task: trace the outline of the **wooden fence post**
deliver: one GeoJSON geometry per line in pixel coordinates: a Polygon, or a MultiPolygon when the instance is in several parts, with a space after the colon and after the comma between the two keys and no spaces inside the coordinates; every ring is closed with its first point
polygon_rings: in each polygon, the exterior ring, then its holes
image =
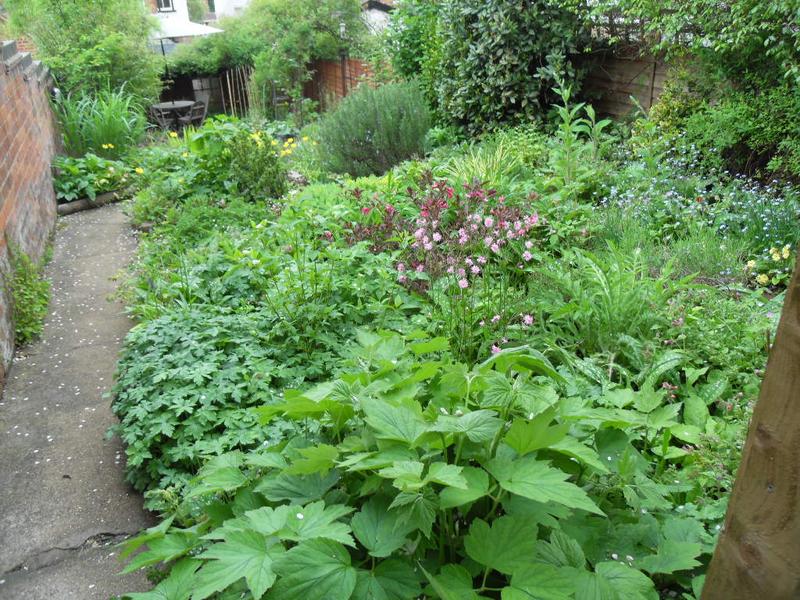
{"type": "Polygon", "coordinates": [[[795,600],[800,598],[800,259],[788,288],[774,346],[771,350],[758,402],[755,408],[721,535],[706,578],[702,600],[795,600]]]}

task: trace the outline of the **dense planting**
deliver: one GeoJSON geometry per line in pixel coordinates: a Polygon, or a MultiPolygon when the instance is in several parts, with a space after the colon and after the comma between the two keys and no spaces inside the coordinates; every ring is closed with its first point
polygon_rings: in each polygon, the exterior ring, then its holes
{"type": "Polygon", "coordinates": [[[295,139],[274,137],[279,125],[216,121],[137,154],[133,216],[154,226],[143,242],[124,296],[141,323],[130,333],[119,367],[114,406],[122,421],[116,430],[127,445],[129,478],[165,516],[165,522],[130,542],[127,552],[146,545],[127,568],[163,568],[155,591],[130,598],[180,597],[327,598],[529,598],[588,598],[589,589],[602,589],[608,598],[653,598],[670,591],[696,598],[720,527],[765,357],[765,344],[775,323],[798,232],[794,191],[695,171],[691,155],[653,133],[653,123],[642,120],[620,146],[608,125],[562,89],[554,136],[530,126],[506,129],[471,144],[440,143],[427,159],[402,163],[384,175],[313,184],[280,196],[284,170],[295,169],[315,180],[327,181],[313,129],[295,139]],[[253,159],[253,169],[233,167],[236,154],[253,159]]]}

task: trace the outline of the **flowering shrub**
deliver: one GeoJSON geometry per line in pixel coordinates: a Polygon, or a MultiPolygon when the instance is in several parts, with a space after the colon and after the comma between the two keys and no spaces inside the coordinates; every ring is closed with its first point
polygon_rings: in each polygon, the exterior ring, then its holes
{"type": "Polygon", "coordinates": [[[542,234],[546,232],[545,222],[531,206],[530,198],[522,205],[514,205],[502,196],[477,184],[465,185],[460,194],[447,181],[435,180],[428,174],[420,192],[407,190],[414,208],[412,217],[403,217],[392,203],[382,202],[378,195],[365,202],[359,190],[353,195],[360,204],[360,220],[349,225],[347,236],[349,244],[368,239],[374,252],[398,251],[397,280],[407,287],[430,298],[437,319],[451,338],[451,346],[458,356],[473,359],[490,350],[498,351],[503,343],[508,343],[508,327],[529,327],[533,322],[533,316],[518,310],[522,300],[525,275],[536,258],[542,234]]]}

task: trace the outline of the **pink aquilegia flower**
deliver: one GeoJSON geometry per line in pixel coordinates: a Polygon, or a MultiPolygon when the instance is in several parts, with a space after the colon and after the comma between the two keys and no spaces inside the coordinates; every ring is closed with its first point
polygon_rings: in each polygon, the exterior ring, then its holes
{"type": "Polygon", "coordinates": [[[398,281],[401,283],[405,283],[407,280],[407,276],[401,273],[401,274],[398,275],[398,281]]]}
{"type": "Polygon", "coordinates": [[[501,348],[500,347],[496,345],[492,345],[491,348],[491,352],[494,354],[496,354],[501,352],[501,348]]]}
{"type": "Polygon", "coordinates": [[[416,267],[416,272],[420,273],[424,272],[424,265],[422,264],[418,264],[416,267]]]}
{"type": "Polygon", "coordinates": [[[467,279],[460,279],[458,282],[458,284],[461,289],[465,289],[469,287],[469,283],[468,283],[467,279]]]}
{"type": "Polygon", "coordinates": [[[477,265],[473,265],[471,268],[471,272],[475,275],[476,275],[480,274],[481,270],[477,265]]]}
{"type": "Polygon", "coordinates": [[[361,210],[362,214],[367,215],[371,212],[372,209],[369,207],[365,206],[361,208],[361,210]]]}
{"type": "Polygon", "coordinates": [[[426,251],[429,251],[433,249],[433,244],[429,242],[425,243],[424,242],[423,246],[426,251]]]}
{"type": "Polygon", "coordinates": [[[493,226],[494,222],[493,218],[488,216],[484,218],[484,226],[488,228],[493,226]]]}
{"type": "Polygon", "coordinates": [[[533,242],[529,240],[527,240],[524,245],[526,249],[531,249],[533,246],[533,242]]]}
{"type": "Polygon", "coordinates": [[[438,242],[442,240],[442,237],[440,233],[438,232],[434,232],[432,236],[432,238],[434,242],[438,242]]]}
{"type": "Polygon", "coordinates": [[[486,264],[487,260],[483,255],[477,257],[477,259],[478,263],[482,264],[486,264]]]}
{"type": "Polygon", "coordinates": [[[496,254],[499,253],[500,249],[500,247],[497,243],[493,243],[490,247],[491,251],[496,254]]]}
{"type": "Polygon", "coordinates": [[[522,318],[523,324],[527,326],[531,326],[532,325],[534,320],[532,315],[528,314],[524,314],[522,318]]]}
{"type": "Polygon", "coordinates": [[[523,254],[523,258],[526,262],[531,260],[533,257],[533,256],[530,252],[526,250],[523,254]]]}
{"type": "Polygon", "coordinates": [[[402,263],[398,263],[396,268],[398,272],[402,272],[406,270],[406,268],[405,264],[401,262],[402,263]]]}

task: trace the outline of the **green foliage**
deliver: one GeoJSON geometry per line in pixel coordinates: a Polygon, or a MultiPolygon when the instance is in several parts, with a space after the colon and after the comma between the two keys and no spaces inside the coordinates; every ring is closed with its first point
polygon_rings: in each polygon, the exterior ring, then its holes
{"type": "Polygon", "coordinates": [[[259,199],[283,196],[287,189],[286,170],[280,158],[279,150],[259,131],[249,134],[245,131],[241,131],[228,143],[228,150],[230,154],[230,172],[235,175],[236,187],[236,194],[252,201],[259,199]]]}
{"type": "Polygon", "coordinates": [[[709,528],[718,523],[722,512],[675,504],[688,487],[678,482],[659,481],[659,472],[646,462],[674,430],[692,431],[669,404],[662,405],[659,396],[620,388],[594,399],[605,408],[589,408],[586,398],[561,396],[555,388],[567,382],[536,352],[504,352],[473,368],[441,358],[446,340],[406,341],[394,334],[359,334],[350,367],[341,377],[305,391],[287,390],[281,402],[256,409],[264,426],[292,423],[294,431],[285,442],[248,453],[227,453],[206,463],[173,516],[127,543],[123,554],[133,556],[127,571],[170,560],[173,572],[150,595],[132,594],[127,597],[145,599],[168,590],[202,599],[216,592],[249,593],[254,598],[382,598],[479,598],[580,597],[585,587],[603,587],[612,598],[658,598],[652,578],[661,581],[691,578],[713,545],[709,528]]]}
{"type": "Polygon", "coordinates": [[[388,36],[388,43],[392,53],[392,65],[400,75],[417,80],[422,91],[430,106],[434,108],[434,115],[438,106],[437,85],[439,64],[441,57],[442,38],[439,32],[439,22],[440,4],[432,0],[402,0],[391,14],[388,36]]]}
{"type": "Polygon", "coordinates": [[[254,445],[263,431],[256,426],[246,407],[270,401],[280,388],[319,380],[335,371],[346,339],[359,327],[369,324],[391,326],[402,322],[402,313],[413,308],[393,279],[389,257],[372,255],[364,246],[336,249],[303,234],[304,225],[287,220],[269,227],[265,220],[232,239],[221,233],[178,259],[170,255],[174,245],[160,241],[144,246],[149,253],[139,265],[139,275],[128,295],[136,301],[136,313],[147,320],[129,334],[119,367],[113,408],[122,421],[117,430],[127,445],[129,478],[138,489],[179,485],[195,472],[202,457],[254,445]]]}
{"type": "Polygon", "coordinates": [[[128,184],[130,172],[124,163],[104,159],[90,153],[81,158],[56,157],[53,165],[57,170],[57,174],[54,180],[56,198],[59,203],[85,198],[94,200],[98,194],[114,191],[122,191],[128,184]]]}
{"type": "Polygon", "coordinates": [[[800,30],[795,26],[798,22],[797,4],[795,0],[736,0],[726,3],[723,11],[715,0],[694,0],[690,2],[671,0],[665,2],[649,0],[606,0],[597,7],[600,12],[607,10],[621,11],[630,20],[644,23],[647,31],[657,34],[657,50],[667,49],[679,53],[687,50],[702,58],[713,67],[721,70],[734,81],[746,81],[773,84],[784,78],[797,79],[800,75],[800,30]]]}
{"type": "Polygon", "coordinates": [[[342,100],[335,110],[325,115],[319,129],[321,157],[326,167],[333,172],[350,174],[356,176],[382,173],[400,162],[423,154],[425,137],[430,125],[430,116],[416,85],[412,83],[385,84],[376,89],[363,85],[342,100]]]}
{"type": "Polygon", "coordinates": [[[160,58],[147,47],[155,22],[149,17],[145,3],[134,0],[100,0],[89,3],[79,0],[67,0],[56,2],[49,0],[8,0],[5,4],[10,14],[13,27],[34,39],[40,57],[52,70],[62,89],[69,93],[94,93],[125,88],[127,92],[146,101],[157,98],[161,88],[160,76],[163,64],[160,58]]]}
{"type": "Polygon", "coordinates": [[[124,155],[141,141],[144,135],[147,125],[142,106],[138,100],[123,89],[113,91],[100,91],[96,93],[68,95],[58,100],[55,105],[66,152],[73,157],[80,157],[90,153],[106,158],[115,159],[124,155]]]}
{"type": "Polygon", "coordinates": [[[227,68],[246,65],[254,68],[251,82],[254,98],[264,106],[257,107],[265,114],[272,114],[269,104],[274,92],[284,92],[290,96],[294,110],[299,110],[302,99],[302,85],[313,76],[310,68],[314,60],[336,58],[341,51],[354,52],[367,30],[361,16],[360,3],[356,0],[253,0],[239,17],[224,19],[221,26],[225,33],[198,38],[190,44],[181,44],[170,60],[170,68],[173,73],[192,76],[214,75],[227,68]],[[340,24],[344,24],[346,35],[343,39],[340,34],[340,24]]]}
{"type": "Polygon", "coordinates": [[[40,336],[42,332],[50,298],[50,283],[44,276],[42,264],[35,263],[28,255],[16,248],[10,248],[9,256],[11,265],[11,275],[6,281],[6,289],[11,301],[15,345],[21,346],[26,345],[40,336]]]}
{"type": "Polygon", "coordinates": [[[567,57],[579,48],[581,23],[571,3],[538,0],[521,5],[502,1],[466,0],[448,0],[440,6],[439,29],[442,37],[441,56],[437,80],[438,108],[448,121],[464,126],[473,131],[492,130],[503,124],[529,121],[540,113],[547,103],[549,89],[557,76],[575,78],[567,57]]]}

